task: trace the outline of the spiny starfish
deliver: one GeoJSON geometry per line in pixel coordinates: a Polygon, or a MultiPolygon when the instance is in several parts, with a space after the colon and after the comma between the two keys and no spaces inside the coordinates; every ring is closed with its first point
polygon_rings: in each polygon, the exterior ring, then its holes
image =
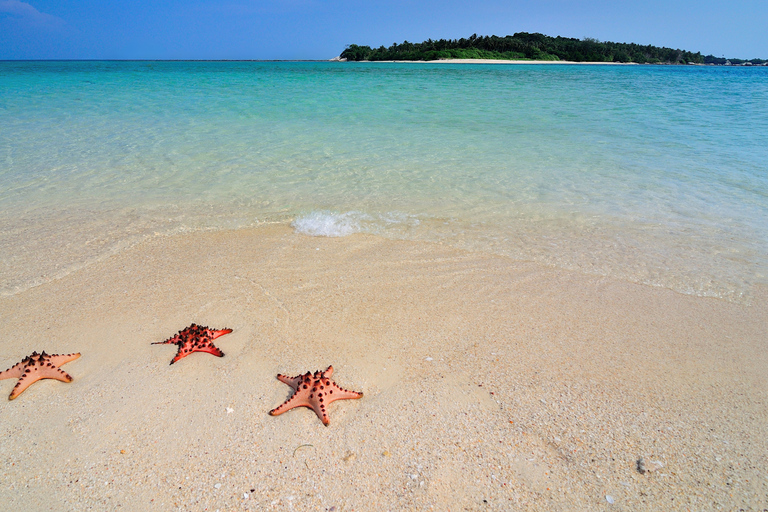
{"type": "Polygon", "coordinates": [[[169,364],[173,364],[184,357],[194,352],[206,352],[221,358],[225,354],[212,343],[213,340],[221,336],[232,332],[232,329],[224,329],[220,330],[210,329],[205,326],[199,326],[193,323],[188,327],[182,330],[176,335],[165,341],[152,343],[153,344],[178,344],[178,352],[169,364]]]}
{"type": "Polygon", "coordinates": [[[364,393],[342,389],[330,379],[333,373],[333,367],[329,366],[324,372],[317,371],[313,374],[308,373],[290,378],[286,375],[278,374],[277,379],[293,388],[295,392],[283,404],[269,412],[270,415],[276,416],[296,407],[308,407],[313,409],[326,427],[330,422],[325,406],[336,400],[361,398],[364,393]]]}
{"type": "Polygon", "coordinates": [[[74,353],[63,355],[55,354],[49,355],[44,352],[38,354],[35,350],[31,355],[24,358],[23,360],[12,367],[0,373],[0,379],[17,378],[19,379],[9,396],[9,400],[13,400],[32,384],[39,380],[48,378],[55,379],[68,383],[73,380],[70,375],[58,367],[80,357],[81,353],[74,353]]]}

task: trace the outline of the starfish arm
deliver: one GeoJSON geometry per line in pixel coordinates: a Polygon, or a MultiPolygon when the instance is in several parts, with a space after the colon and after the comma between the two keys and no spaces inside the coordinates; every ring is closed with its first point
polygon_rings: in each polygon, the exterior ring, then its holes
{"type": "Polygon", "coordinates": [[[211,339],[215,339],[223,335],[233,332],[232,329],[227,329],[217,330],[211,329],[209,330],[211,338],[211,339]]]}
{"type": "Polygon", "coordinates": [[[357,399],[363,397],[363,392],[358,392],[349,390],[336,386],[332,386],[329,392],[330,398],[335,401],[341,399],[357,399]]]}
{"type": "Polygon", "coordinates": [[[177,336],[172,337],[167,340],[159,342],[154,342],[150,344],[176,344],[180,342],[180,338],[179,335],[175,335],[177,336]]]}
{"type": "Polygon", "coordinates": [[[200,347],[196,350],[194,351],[206,352],[218,357],[223,357],[224,353],[217,347],[212,344],[209,345],[204,347],[200,347]]]}
{"type": "Polygon", "coordinates": [[[312,408],[318,417],[326,427],[330,424],[330,419],[322,403],[316,402],[312,403],[312,408]]]}
{"type": "Polygon", "coordinates": [[[0,380],[5,379],[14,378],[18,378],[22,376],[24,372],[23,368],[25,361],[23,361],[18,363],[12,367],[0,373],[0,380]]]}
{"type": "Polygon", "coordinates": [[[332,365],[329,365],[327,369],[323,372],[322,376],[329,379],[332,377],[334,370],[332,365]]]}
{"type": "Polygon", "coordinates": [[[9,400],[13,400],[17,397],[32,384],[43,378],[42,376],[38,375],[34,375],[30,376],[28,374],[21,377],[14,387],[10,395],[9,396],[9,400]]]}
{"type": "Polygon", "coordinates": [[[13,400],[17,397],[32,384],[40,380],[49,378],[58,380],[69,383],[73,380],[71,376],[61,369],[53,367],[37,367],[32,372],[24,374],[17,383],[9,396],[9,400],[13,400]]]}
{"type": "Polygon", "coordinates": [[[295,393],[281,405],[274,409],[269,412],[270,415],[275,416],[279,415],[287,411],[297,407],[311,407],[309,403],[298,394],[295,393]]]}
{"type": "Polygon", "coordinates": [[[52,367],[50,368],[45,368],[40,371],[38,380],[43,379],[55,379],[60,381],[70,383],[73,379],[68,373],[63,370],[59,368],[52,367]]]}
{"type": "Polygon", "coordinates": [[[51,355],[49,360],[52,365],[56,366],[60,366],[67,363],[72,361],[80,357],[82,355],[79,353],[73,353],[69,354],[59,354],[51,355]]]}
{"type": "Polygon", "coordinates": [[[304,376],[300,375],[295,377],[290,377],[282,374],[278,374],[277,379],[293,388],[295,391],[298,387],[298,386],[302,381],[304,376]]]}

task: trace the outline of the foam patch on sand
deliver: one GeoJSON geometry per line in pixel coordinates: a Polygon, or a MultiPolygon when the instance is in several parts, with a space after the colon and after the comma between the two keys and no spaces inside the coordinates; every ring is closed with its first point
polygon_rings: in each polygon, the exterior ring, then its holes
{"type": "Polygon", "coordinates": [[[357,233],[365,233],[380,234],[391,228],[405,228],[418,225],[419,221],[416,217],[398,212],[392,212],[384,214],[371,214],[355,211],[340,213],[328,211],[314,211],[296,218],[291,225],[298,233],[313,236],[342,237],[357,233]]]}

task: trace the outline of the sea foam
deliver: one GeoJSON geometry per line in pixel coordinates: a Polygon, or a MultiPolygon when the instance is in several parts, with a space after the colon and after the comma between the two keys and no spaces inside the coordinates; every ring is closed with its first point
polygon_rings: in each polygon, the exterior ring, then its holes
{"type": "Polygon", "coordinates": [[[382,214],[372,214],[355,211],[350,211],[341,213],[324,210],[325,211],[314,211],[296,218],[290,225],[298,232],[309,236],[342,237],[357,233],[381,234],[392,231],[400,231],[419,224],[419,220],[414,216],[396,212],[390,212],[382,214]]]}
{"type": "Polygon", "coordinates": [[[293,221],[292,226],[297,232],[313,236],[342,237],[355,233],[361,232],[361,220],[370,216],[357,212],[335,213],[328,211],[316,211],[297,218],[293,221]]]}

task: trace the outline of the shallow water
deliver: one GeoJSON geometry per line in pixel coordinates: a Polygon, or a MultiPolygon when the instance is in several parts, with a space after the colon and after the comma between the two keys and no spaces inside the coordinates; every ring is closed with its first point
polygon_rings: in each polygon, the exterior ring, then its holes
{"type": "Polygon", "coordinates": [[[181,62],[2,62],[0,74],[0,293],[12,294],[70,272],[149,237],[202,229],[229,229],[274,222],[291,222],[296,230],[315,236],[343,236],[357,232],[442,243],[665,287],[692,294],[747,301],[753,285],[768,282],[768,68],[532,65],[467,65],[408,63],[181,62]]]}

